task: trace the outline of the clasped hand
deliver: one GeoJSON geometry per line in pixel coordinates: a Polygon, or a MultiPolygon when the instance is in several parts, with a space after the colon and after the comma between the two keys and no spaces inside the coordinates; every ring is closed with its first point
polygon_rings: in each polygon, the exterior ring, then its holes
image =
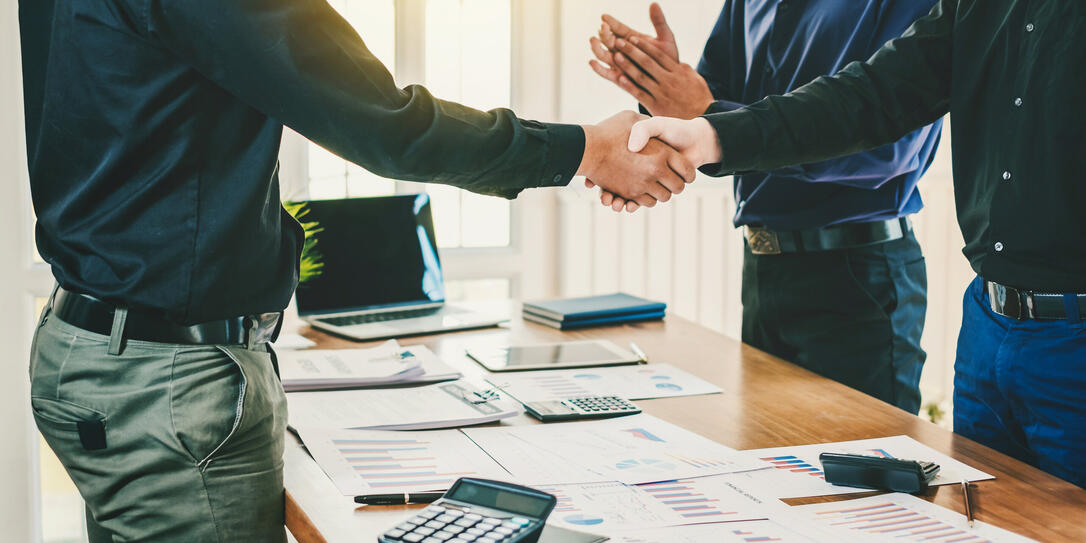
{"type": "Polygon", "coordinates": [[[629,147],[632,126],[639,121],[648,117],[629,111],[625,111],[617,114],[598,124],[584,127],[586,140],[584,157],[577,173],[586,177],[588,186],[598,186],[611,196],[606,203],[616,211],[626,210],[632,212],[641,206],[652,207],[658,202],[666,202],[675,194],[681,193],[686,184],[694,180],[696,169],[693,163],[681,152],[657,139],[646,140],[634,153],[629,147]]]}

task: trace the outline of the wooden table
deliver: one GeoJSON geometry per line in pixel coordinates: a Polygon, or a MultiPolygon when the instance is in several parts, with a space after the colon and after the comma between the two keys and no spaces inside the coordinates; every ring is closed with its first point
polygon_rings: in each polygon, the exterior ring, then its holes
{"type": "MultiPolygon", "coordinates": [[[[524,343],[544,341],[605,338],[623,346],[634,340],[654,362],[668,362],[722,387],[723,394],[639,401],[639,406],[646,412],[739,450],[871,438],[904,434],[995,476],[995,480],[977,482],[972,493],[976,518],[1042,541],[1086,542],[1086,491],[1076,486],[861,393],[675,316],[669,316],[665,322],[643,323],[564,333],[514,318],[507,327],[404,339],[401,344],[428,346],[471,378],[487,373],[464,355],[464,345],[473,341],[507,338],[524,343]]],[[[376,535],[400,521],[418,506],[362,507],[341,495],[296,439],[288,435],[285,459],[286,526],[300,543],[376,541],[376,535]]],[[[963,514],[960,485],[947,485],[931,489],[922,497],[963,514]]],[[[303,327],[301,332],[324,348],[360,347],[359,343],[342,340],[303,327]]],[[[786,500],[792,505],[853,498],[870,494],[854,494],[845,496],[786,500]]],[[[532,424],[536,422],[524,415],[505,424],[532,424]]]]}

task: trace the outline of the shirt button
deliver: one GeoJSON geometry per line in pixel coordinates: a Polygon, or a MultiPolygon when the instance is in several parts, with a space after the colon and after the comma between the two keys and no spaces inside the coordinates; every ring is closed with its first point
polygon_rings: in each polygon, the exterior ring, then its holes
{"type": "Polygon", "coordinates": [[[1023,103],[1023,102],[1022,98],[1018,97],[1016,97],[1013,103],[1017,107],[1021,107],[1023,103]]]}
{"type": "Polygon", "coordinates": [[[1028,23],[1027,25],[1026,23],[1025,30],[1028,32],[1033,32],[1035,28],[1034,24],[1032,23],[1028,23]]]}
{"type": "Polygon", "coordinates": [[[560,174],[556,174],[553,178],[552,180],[554,184],[560,184],[563,178],[564,177],[560,174]]]}
{"type": "Polygon", "coordinates": [[[1008,171],[1004,171],[1002,175],[1003,180],[1009,180],[1012,178],[1012,174],[1008,171]]]}
{"type": "Polygon", "coordinates": [[[997,242],[994,244],[994,248],[996,252],[1001,252],[1004,248],[1004,246],[1002,242],[997,242]]]}

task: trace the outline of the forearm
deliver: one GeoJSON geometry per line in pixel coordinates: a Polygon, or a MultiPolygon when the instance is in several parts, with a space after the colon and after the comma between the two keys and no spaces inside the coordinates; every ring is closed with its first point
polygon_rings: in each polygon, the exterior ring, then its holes
{"type": "Polygon", "coordinates": [[[506,109],[484,112],[435,98],[421,86],[399,89],[386,68],[374,57],[348,23],[324,2],[285,0],[236,0],[224,3],[207,0],[148,0],[148,33],[192,65],[194,69],[246,103],[341,156],[386,177],[451,184],[482,193],[513,197],[524,187],[566,185],[577,168],[585,144],[580,127],[545,124],[522,120],[506,109]]]}

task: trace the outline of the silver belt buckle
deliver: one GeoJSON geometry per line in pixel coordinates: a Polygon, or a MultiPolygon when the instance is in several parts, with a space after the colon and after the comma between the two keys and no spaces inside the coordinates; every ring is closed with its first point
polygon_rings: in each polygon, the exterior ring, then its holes
{"type": "Polygon", "coordinates": [[[777,233],[758,227],[745,226],[745,235],[752,253],[758,255],[774,255],[781,254],[781,247],[777,233]]]}
{"type": "Polygon", "coordinates": [[[1028,293],[1024,293],[1020,291],[988,280],[987,286],[990,307],[994,312],[1007,317],[1022,321],[1035,318],[1032,296],[1028,293]]]}
{"type": "Polygon", "coordinates": [[[270,343],[275,340],[282,323],[282,312],[253,315],[246,318],[246,346],[251,349],[256,345],[270,343]]]}

